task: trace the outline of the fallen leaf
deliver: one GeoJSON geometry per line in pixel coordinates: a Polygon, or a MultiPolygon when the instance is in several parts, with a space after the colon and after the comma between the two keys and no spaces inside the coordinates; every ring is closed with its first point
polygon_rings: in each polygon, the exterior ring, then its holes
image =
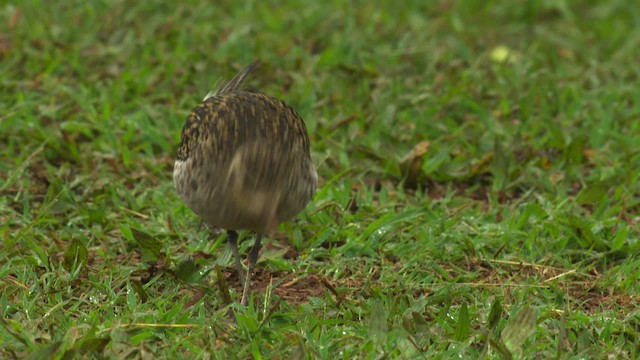
{"type": "Polygon", "coordinates": [[[418,182],[422,176],[422,168],[423,158],[428,151],[431,142],[425,141],[421,141],[420,143],[416,144],[410,152],[406,155],[403,158],[400,162],[400,168],[404,181],[404,187],[407,189],[416,189],[418,182]]]}

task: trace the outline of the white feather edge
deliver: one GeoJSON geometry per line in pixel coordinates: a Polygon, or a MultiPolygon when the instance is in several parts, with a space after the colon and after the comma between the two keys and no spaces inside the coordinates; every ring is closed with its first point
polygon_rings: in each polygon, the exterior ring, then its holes
{"type": "MultiPolygon", "coordinates": [[[[205,96],[203,100],[201,101],[205,101],[210,98],[214,96],[218,93],[219,90],[213,91],[215,90],[210,90],[205,96]]],[[[219,79],[215,82],[219,85],[215,87],[219,89],[220,89],[221,78],[217,78],[219,79]]]]}
{"type": "Polygon", "coordinates": [[[204,101],[208,100],[207,99],[216,95],[216,91],[209,91],[205,96],[203,100],[204,101]]]}

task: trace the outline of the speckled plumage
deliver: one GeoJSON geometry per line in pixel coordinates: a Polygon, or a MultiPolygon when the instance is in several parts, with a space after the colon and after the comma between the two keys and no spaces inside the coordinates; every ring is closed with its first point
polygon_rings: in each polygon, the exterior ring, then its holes
{"type": "Polygon", "coordinates": [[[236,230],[250,230],[258,233],[255,244],[249,255],[249,268],[243,295],[243,302],[249,301],[246,294],[252,268],[255,263],[260,245],[260,236],[275,230],[278,224],[292,218],[300,212],[312,198],[317,184],[317,174],[310,156],[309,137],[303,120],[290,106],[278,99],[257,91],[241,89],[242,83],[254,68],[253,63],[212,95],[208,95],[189,115],[183,128],[173,174],[175,188],[188,207],[209,224],[229,230],[229,243],[234,251],[239,272],[242,279],[242,269],[237,253],[236,230]]]}

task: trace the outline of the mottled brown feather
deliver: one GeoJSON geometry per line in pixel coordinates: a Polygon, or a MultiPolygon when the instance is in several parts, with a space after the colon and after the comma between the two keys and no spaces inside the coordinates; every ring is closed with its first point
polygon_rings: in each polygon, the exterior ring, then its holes
{"type": "Polygon", "coordinates": [[[192,210],[212,225],[234,230],[246,229],[261,232],[269,232],[279,223],[295,216],[311,200],[317,184],[317,176],[311,160],[309,138],[304,121],[290,106],[278,99],[260,92],[241,89],[242,83],[254,68],[253,63],[195,108],[188,116],[183,128],[174,171],[174,184],[179,194],[192,210]]]}

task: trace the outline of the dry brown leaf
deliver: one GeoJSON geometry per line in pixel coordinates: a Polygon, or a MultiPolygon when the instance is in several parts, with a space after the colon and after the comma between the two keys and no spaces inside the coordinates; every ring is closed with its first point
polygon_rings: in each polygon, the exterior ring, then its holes
{"type": "Polygon", "coordinates": [[[428,151],[430,145],[430,141],[421,141],[420,143],[416,144],[408,154],[404,156],[399,165],[404,179],[404,187],[408,189],[415,189],[422,175],[422,168],[423,158],[428,151]]]}

